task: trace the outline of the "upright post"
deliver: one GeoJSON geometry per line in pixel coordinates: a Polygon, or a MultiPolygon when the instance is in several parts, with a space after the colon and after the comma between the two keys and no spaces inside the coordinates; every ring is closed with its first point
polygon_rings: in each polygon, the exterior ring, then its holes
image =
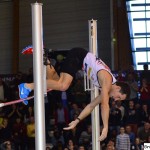
{"type": "MultiPolygon", "coordinates": [[[[96,106],[92,113],[92,149],[95,150],[100,150],[100,143],[98,139],[100,135],[100,131],[99,127],[100,129],[99,113],[99,106],[96,106]]],[[[89,50],[94,54],[97,56],[98,55],[97,48],[97,21],[92,19],[93,20],[89,20],[89,50]]],[[[92,100],[99,95],[99,91],[98,88],[91,84],[91,86],[94,86],[90,88],[94,90],[91,90],[91,100],[92,100]]]]}
{"type": "Polygon", "coordinates": [[[40,3],[33,3],[31,4],[32,10],[32,35],[33,53],[33,62],[34,80],[34,85],[35,83],[34,90],[34,97],[35,119],[35,142],[36,150],[45,150],[46,146],[45,139],[45,120],[44,97],[44,92],[43,73],[44,69],[43,64],[43,36],[42,17],[42,4],[40,3]]]}

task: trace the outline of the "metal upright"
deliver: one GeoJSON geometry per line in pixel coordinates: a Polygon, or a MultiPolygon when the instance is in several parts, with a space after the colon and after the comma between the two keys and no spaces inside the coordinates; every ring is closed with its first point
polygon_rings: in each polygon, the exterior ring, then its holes
{"type": "Polygon", "coordinates": [[[33,53],[33,62],[34,80],[34,100],[35,118],[35,142],[36,150],[44,150],[46,149],[45,130],[45,117],[44,98],[44,88],[45,90],[43,79],[44,66],[43,65],[43,36],[42,17],[42,4],[40,3],[33,3],[31,4],[32,12],[32,35],[33,53]]]}
{"type": "MultiPolygon", "coordinates": [[[[95,107],[92,113],[92,120],[91,118],[92,122],[92,149],[95,150],[100,150],[100,143],[98,139],[99,139],[100,133],[100,128],[99,111],[99,105],[95,107]]],[[[90,20],[89,21],[89,48],[90,52],[91,52],[97,56],[98,56],[97,45],[97,20],[92,20],[94,19],[90,20]]],[[[97,87],[96,87],[92,84],[90,84],[91,88],[91,100],[92,100],[99,95],[99,91],[97,87]]]]}

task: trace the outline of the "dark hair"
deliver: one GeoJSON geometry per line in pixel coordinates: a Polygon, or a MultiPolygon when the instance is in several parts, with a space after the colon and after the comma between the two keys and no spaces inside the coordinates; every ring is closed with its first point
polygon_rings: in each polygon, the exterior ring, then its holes
{"type": "Polygon", "coordinates": [[[122,94],[126,94],[126,96],[127,94],[126,99],[129,99],[130,95],[130,89],[129,85],[125,82],[116,82],[116,85],[121,87],[120,93],[121,91],[122,94]]]}

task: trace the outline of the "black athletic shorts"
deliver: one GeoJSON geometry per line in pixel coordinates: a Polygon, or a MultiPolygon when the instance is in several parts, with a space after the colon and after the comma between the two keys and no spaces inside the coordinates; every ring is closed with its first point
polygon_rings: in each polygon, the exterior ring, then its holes
{"type": "Polygon", "coordinates": [[[83,62],[86,55],[87,55],[88,51],[82,48],[80,48],[76,47],[78,48],[73,48],[70,50],[69,51],[67,56],[63,63],[61,65],[60,69],[60,73],[62,72],[70,74],[72,77],[76,77],[75,76],[78,70],[81,70],[83,66],[83,62]]]}

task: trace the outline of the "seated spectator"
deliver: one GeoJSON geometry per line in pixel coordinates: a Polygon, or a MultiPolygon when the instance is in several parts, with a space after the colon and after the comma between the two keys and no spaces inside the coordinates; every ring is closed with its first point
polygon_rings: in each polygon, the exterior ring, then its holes
{"type": "Polygon", "coordinates": [[[27,109],[24,115],[24,123],[27,124],[30,122],[30,118],[33,117],[34,117],[34,111],[33,106],[27,106],[27,109]]]}
{"type": "Polygon", "coordinates": [[[91,125],[88,125],[86,130],[81,132],[81,134],[79,140],[79,144],[82,144],[86,146],[86,147],[90,146],[92,139],[92,129],[91,125]]]}
{"type": "Polygon", "coordinates": [[[60,101],[57,105],[57,107],[55,113],[55,124],[58,128],[59,132],[63,131],[63,129],[69,122],[69,115],[67,110],[60,101]]]}
{"type": "Polygon", "coordinates": [[[115,150],[115,147],[111,145],[107,145],[106,150],[115,150]]]}
{"type": "Polygon", "coordinates": [[[0,142],[7,141],[7,140],[11,140],[12,138],[12,132],[9,122],[8,118],[3,118],[2,125],[1,123],[0,130],[0,142]]]}
{"type": "Polygon", "coordinates": [[[87,150],[84,145],[79,145],[78,150],[87,150]]]}
{"type": "Polygon", "coordinates": [[[34,117],[30,117],[30,121],[28,125],[27,123],[27,135],[28,149],[31,150],[35,150],[35,124],[34,117]]]}
{"type": "Polygon", "coordinates": [[[70,110],[70,114],[69,112],[70,116],[71,122],[74,118],[75,113],[77,115],[79,115],[81,112],[82,111],[76,103],[74,103],[73,102],[72,107],[70,110]]]}
{"type": "Polygon", "coordinates": [[[69,139],[67,143],[66,148],[68,148],[70,150],[78,150],[77,145],[75,145],[72,139],[69,139]]]}
{"type": "Polygon", "coordinates": [[[136,136],[137,133],[138,125],[138,117],[139,117],[137,112],[135,108],[135,104],[133,100],[130,100],[129,102],[129,106],[126,111],[125,118],[125,124],[130,125],[132,129],[132,130],[136,136]]]}
{"type": "Polygon", "coordinates": [[[0,126],[1,126],[3,119],[5,115],[5,113],[3,107],[0,107],[0,126]]]}
{"type": "Polygon", "coordinates": [[[146,142],[148,138],[150,135],[150,123],[147,122],[145,123],[143,128],[139,130],[137,135],[141,140],[142,143],[146,142]]]}
{"type": "Polygon", "coordinates": [[[16,150],[16,149],[11,141],[7,140],[9,141],[4,141],[0,146],[0,150],[16,150]]]}
{"type": "MultiPolygon", "coordinates": [[[[75,145],[78,145],[79,141],[79,138],[81,133],[85,127],[84,120],[80,122],[79,125],[72,129],[73,130],[63,131],[66,133],[67,137],[67,142],[70,138],[71,139],[74,141],[75,145]]],[[[75,114],[74,116],[74,120],[79,116],[75,114]]]]}
{"type": "Polygon", "coordinates": [[[149,122],[150,112],[148,109],[148,106],[145,104],[143,104],[142,107],[142,109],[140,113],[140,127],[143,127],[146,122],[149,122]]]}
{"type": "Polygon", "coordinates": [[[65,145],[64,138],[62,132],[58,132],[60,131],[57,129],[54,130],[54,134],[51,138],[51,141],[50,141],[55,148],[59,145],[63,145],[64,146],[65,145]]]}
{"type": "Polygon", "coordinates": [[[16,150],[22,149],[20,150],[25,150],[26,148],[27,140],[26,142],[27,138],[27,135],[26,126],[22,121],[20,117],[16,118],[16,121],[13,125],[12,132],[13,140],[16,150]]]}
{"type": "Polygon", "coordinates": [[[13,125],[17,117],[23,118],[23,114],[19,109],[19,105],[17,104],[12,104],[10,107],[10,108],[6,114],[9,119],[10,124],[13,125]]]}
{"type": "Polygon", "coordinates": [[[108,138],[107,136],[108,141],[112,141],[116,142],[116,138],[118,134],[116,130],[114,129],[110,132],[109,133],[108,138]]]}
{"type": "Polygon", "coordinates": [[[62,142],[61,141],[57,141],[57,145],[53,147],[53,150],[62,150],[64,146],[62,142]]]}
{"type": "Polygon", "coordinates": [[[142,150],[144,146],[143,145],[141,142],[140,138],[137,137],[135,140],[135,142],[131,144],[131,150],[142,150]]]}
{"type": "Polygon", "coordinates": [[[115,142],[113,140],[109,140],[106,147],[106,150],[115,150],[115,142]]]}
{"type": "Polygon", "coordinates": [[[150,143],[150,136],[148,136],[147,143],[150,143]]]}
{"type": "Polygon", "coordinates": [[[51,143],[47,143],[46,146],[46,150],[54,150],[53,147],[53,145],[51,143]]]}

